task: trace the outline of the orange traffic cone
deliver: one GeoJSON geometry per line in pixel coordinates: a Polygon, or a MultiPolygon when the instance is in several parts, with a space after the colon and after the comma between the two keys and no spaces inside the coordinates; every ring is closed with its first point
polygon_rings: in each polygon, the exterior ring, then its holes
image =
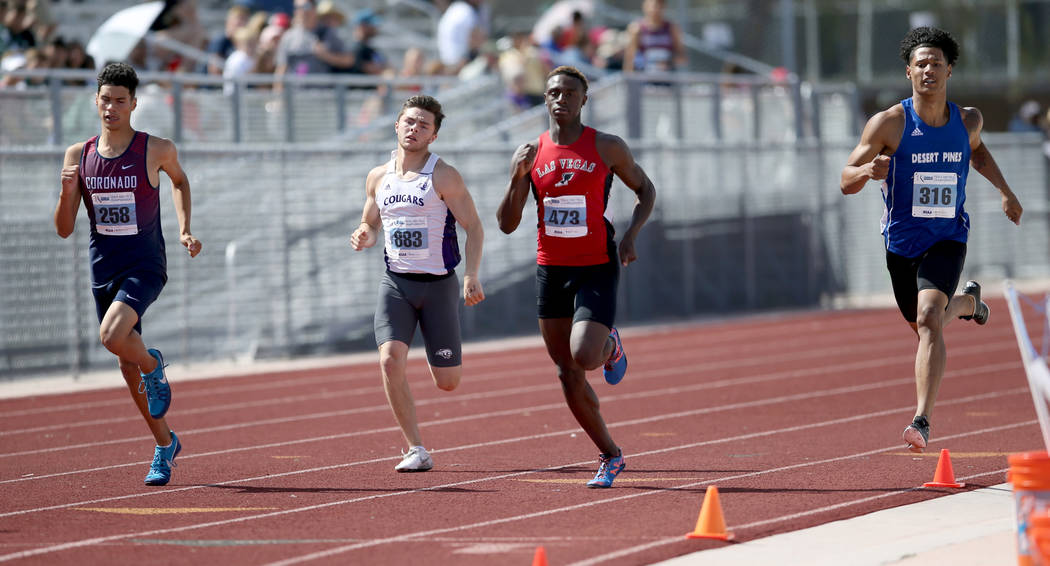
{"type": "Polygon", "coordinates": [[[548,566],[548,562],[546,556],[545,550],[543,546],[538,546],[535,552],[532,564],[532,566],[548,566]]]}
{"type": "Polygon", "coordinates": [[[732,533],[727,533],[717,487],[711,484],[707,489],[697,523],[694,531],[685,535],[688,539],[696,539],[701,538],[723,540],[728,540],[732,538],[732,533]]]}
{"type": "Polygon", "coordinates": [[[965,483],[956,483],[948,449],[942,449],[940,454],[933,481],[924,483],[923,487],[938,487],[959,488],[964,487],[965,483]]]}

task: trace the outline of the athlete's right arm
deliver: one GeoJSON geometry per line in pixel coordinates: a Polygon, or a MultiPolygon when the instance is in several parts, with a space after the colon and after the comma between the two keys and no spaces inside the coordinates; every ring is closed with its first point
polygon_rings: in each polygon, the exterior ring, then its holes
{"type": "Polygon", "coordinates": [[[518,147],[512,158],[509,184],[506,193],[497,210],[497,218],[501,231],[507,234],[512,233],[520,223],[523,209],[529,193],[531,185],[530,171],[537,155],[538,142],[529,142],[518,147]]]}
{"type": "Polygon", "coordinates": [[[628,40],[624,52],[622,66],[623,64],[623,71],[628,73],[634,71],[634,65],[639,46],[640,32],[640,26],[638,22],[633,22],[627,27],[628,40]]]}
{"type": "Polygon", "coordinates": [[[862,133],[860,142],[851,153],[841,175],[840,188],[843,194],[854,194],[860,191],[869,180],[884,180],[888,174],[890,161],[892,132],[901,129],[904,125],[899,125],[890,111],[884,111],[876,114],[868,121],[862,133]]]}
{"type": "Polygon", "coordinates": [[[378,240],[378,235],[381,224],[380,210],[376,202],[376,189],[385,171],[385,166],[379,166],[370,171],[366,179],[366,200],[362,214],[362,219],[360,224],[351,235],[350,239],[352,248],[357,251],[374,246],[378,240]]]}
{"type": "Polygon", "coordinates": [[[67,148],[61,173],[61,191],[54,214],[54,220],[56,231],[60,237],[66,238],[73,233],[81,199],[79,187],[79,164],[84,144],[78,143],[67,148]]]}

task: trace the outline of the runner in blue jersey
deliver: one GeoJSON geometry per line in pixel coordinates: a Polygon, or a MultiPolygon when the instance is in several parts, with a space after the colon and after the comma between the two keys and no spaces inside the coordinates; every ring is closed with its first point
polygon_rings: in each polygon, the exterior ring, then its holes
{"type": "Polygon", "coordinates": [[[964,209],[967,175],[970,165],[1000,191],[1003,211],[1009,220],[1019,225],[1023,209],[980,136],[984,120],[978,108],[962,107],[947,101],[947,83],[958,55],[958,45],[951,35],[940,29],[921,27],[910,31],[901,42],[900,56],[907,63],[906,74],[912,85],[912,97],[871,117],[841,174],[840,188],[845,195],[858,193],[870,179],[881,181],[885,208],[882,226],[892,287],[899,309],[919,338],[915,365],[917,408],[912,422],[903,431],[903,439],[912,452],[922,452],[928,444],[930,419],[946,363],[943,329],[952,319],[961,318],[985,324],[989,316],[988,306],[981,300],[980,285],[975,281],[967,281],[960,295],[955,295],[965,259],[969,219],[964,209]]]}
{"type": "Polygon", "coordinates": [[[160,221],[159,192],[160,171],[167,174],[172,183],[175,208],[180,227],[180,242],[193,258],[201,251],[201,243],[190,233],[190,186],[179,161],[174,143],[133,129],[129,121],[136,104],[135,92],[139,81],[133,68],[123,63],[112,63],[99,72],[96,105],[101,124],[101,135],[67,148],[61,175],[61,193],[53,216],[58,235],[65,239],[73,233],[79,208],[82,201],[91,223],[89,246],[93,293],[100,325],[99,332],[101,343],[118,358],[119,366],[133,398],[156,440],[153,461],[144,482],[148,485],[166,485],[170,480],[174,459],[182,448],[178,438],[169,428],[164,417],[171,403],[171,390],[164,373],[164,360],[159,350],[146,347],[141,336],[141,317],[152,302],[156,300],[167,279],[165,250],[160,221]]]}
{"type": "Polygon", "coordinates": [[[444,117],[440,103],[429,95],[416,95],[405,101],[394,125],[398,143],[389,161],[370,170],[365,182],[366,196],[361,222],[349,239],[356,252],[377,244],[382,229],[386,270],[380,284],[374,327],[386,395],[409,449],[394,469],[399,472],[424,472],[433,468],[433,460],[423,445],[413,399],[407,382],[406,369],[409,347],[418,324],[422,335],[433,380],[439,389],[451,392],[459,385],[462,373],[460,327],[458,309],[459,287],[454,269],[461,259],[455,223],[460,224],[466,233],[466,262],[461,293],[466,306],[476,305],[485,298],[478,274],[484,235],[474,202],[459,172],[428,149],[435,140],[444,117]]]}

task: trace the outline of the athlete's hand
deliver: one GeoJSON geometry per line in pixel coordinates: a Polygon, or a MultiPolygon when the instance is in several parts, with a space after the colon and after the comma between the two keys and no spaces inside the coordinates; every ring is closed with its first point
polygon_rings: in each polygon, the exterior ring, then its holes
{"type": "Polygon", "coordinates": [[[1011,193],[1002,197],[1002,208],[1008,219],[1017,225],[1019,225],[1023,209],[1019,201],[1014,194],[1011,193]]]}
{"type": "Polygon", "coordinates": [[[473,306],[479,303],[485,299],[484,291],[480,282],[477,278],[466,274],[463,281],[464,289],[464,298],[466,306],[473,306]]]}
{"type": "Polygon", "coordinates": [[[891,160],[889,156],[879,154],[869,163],[868,174],[869,178],[873,180],[884,180],[888,176],[889,166],[891,160]]]}
{"type": "Polygon", "coordinates": [[[517,148],[512,158],[512,176],[515,178],[522,178],[528,175],[536,158],[538,147],[532,142],[523,144],[517,148]]]}
{"type": "Polygon", "coordinates": [[[637,260],[637,254],[635,250],[634,238],[626,235],[621,240],[618,249],[621,265],[625,267],[630,263],[637,260]]]}
{"type": "Polygon", "coordinates": [[[61,172],[61,187],[63,195],[72,195],[78,189],[78,181],[79,165],[77,164],[65,166],[61,172]]]}
{"type": "Polygon", "coordinates": [[[375,231],[366,223],[362,222],[356,230],[351,234],[350,241],[351,245],[355,251],[361,251],[362,249],[371,247],[376,244],[377,238],[375,231]]]}
{"type": "Polygon", "coordinates": [[[191,234],[182,234],[180,237],[180,242],[188,251],[191,258],[199,254],[202,248],[202,243],[191,234]]]}

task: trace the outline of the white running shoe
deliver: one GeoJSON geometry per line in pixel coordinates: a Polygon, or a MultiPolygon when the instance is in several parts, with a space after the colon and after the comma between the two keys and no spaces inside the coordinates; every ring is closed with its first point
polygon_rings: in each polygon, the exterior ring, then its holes
{"type": "Polygon", "coordinates": [[[424,472],[430,470],[433,466],[433,460],[423,446],[414,446],[407,453],[403,453],[404,456],[402,460],[394,469],[398,472],[424,472]]]}

